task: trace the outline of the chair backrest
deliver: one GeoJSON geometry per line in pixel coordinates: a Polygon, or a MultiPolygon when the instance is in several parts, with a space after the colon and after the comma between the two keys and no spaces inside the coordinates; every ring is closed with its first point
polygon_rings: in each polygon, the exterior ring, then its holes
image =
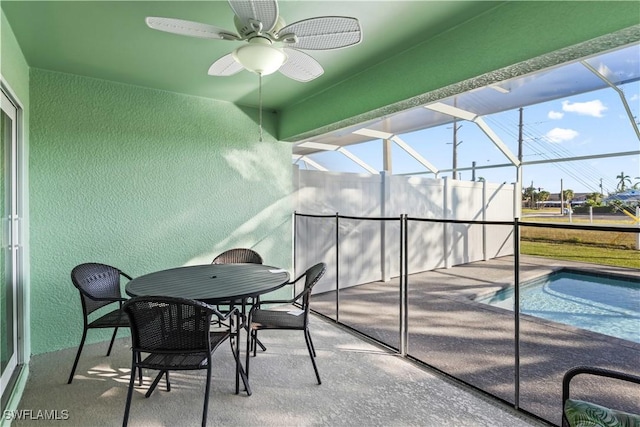
{"type": "Polygon", "coordinates": [[[299,296],[295,299],[302,297],[302,307],[305,311],[305,317],[309,311],[309,307],[311,292],[316,283],[317,283],[324,274],[326,270],[326,264],[322,262],[317,264],[316,264],[306,270],[305,274],[305,285],[303,290],[299,296]]]}
{"type": "Polygon", "coordinates": [[[261,256],[256,252],[251,249],[245,248],[233,248],[235,249],[230,249],[220,254],[213,259],[212,264],[224,264],[243,263],[262,264],[263,260],[261,256]]]}
{"type": "Polygon", "coordinates": [[[86,316],[98,309],[113,302],[113,299],[122,298],[120,287],[120,276],[122,275],[130,279],[130,277],[116,268],[108,265],[97,263],[85,263],[75,266],[71,273],[72,283],[80,292],[83,309],[86,316]],[[98,299],[112,299],[112,301],[106,300],[95,300],[98,299]]]}
{"type": "Polygon", "coordinates": [[[202,302],[188,299],[157,296],[142,296],[132,298],[123,304],[123,309],[129,317],[132,337],[132,345],[134,350],[153,353],[190,352],[201,352],[210,351],[209,332],[213,308],[202,302]]]}

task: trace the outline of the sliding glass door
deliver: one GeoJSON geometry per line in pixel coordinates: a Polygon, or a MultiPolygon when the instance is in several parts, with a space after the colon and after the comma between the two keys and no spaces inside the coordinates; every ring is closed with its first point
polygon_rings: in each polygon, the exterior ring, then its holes
{"type": "Polygon", "coordinates": [[[19,314],[22,311],[18,309],[19,288],[18,261],[20,244],[19,239],[18,180],[18,110],[4,92],[0,91],[2,111],[0,117],[0,210],[1,216],[0,277],[0,388],[2,394],[2,408],[4,409],[12,383],[12,378],[17,371],[19,360],[18,336],[19,314]]]}

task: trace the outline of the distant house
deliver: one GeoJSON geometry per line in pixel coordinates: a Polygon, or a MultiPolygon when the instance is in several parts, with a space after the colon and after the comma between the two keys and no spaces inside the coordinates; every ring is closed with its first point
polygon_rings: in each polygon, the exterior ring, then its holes
{"type": "MultiPolygon", "coordinates": [[[[549,207],[559,207],[561,203],[561,197],[560,193],[551,193],[546,201],[540,201],[536,202],[538,208],[549,207]]],[[[587,196],[591,193],[575,193],[574,196],[570,202],[571,206],[579,206],[583,205],[586,201],[587,196]]],[[[568,201],[564,201],[566,206],[567,202],[568,201]]]]}
{"type": "Polygon", "coordinates": [[[627,204],[640,203],[640,190],[634,189],[622,192],[608,195],[603,201],[605,203],[610,203],[614,201],[619,201],[627,204]]]}

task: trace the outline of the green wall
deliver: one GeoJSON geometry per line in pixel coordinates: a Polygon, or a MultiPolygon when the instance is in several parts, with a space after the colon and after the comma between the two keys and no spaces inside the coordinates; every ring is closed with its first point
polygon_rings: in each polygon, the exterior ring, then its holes
{"type": "Polygon", "coordinates": [[[29,68],[4,13],[0,11],[0,70],[6,83],[8,83],[25,107],[28,106],[28,88],[29,84],[28,75],[29,68]]]}
{"type": "MultiPolygon", "coordinates": [[[[81,262],[100,262],[113,265],[133,276],[171,267],[210,262],[214,255],[225,249],[238,246],[252,247],[262,254],[267,264],[291,268],[291,169],[290,144],[275,142],[267,132],[265,142],[259,144],[255,110],[245,111],[232,104],[36,69],[32,69],[30,87],[32,103],[31,120],[31,244],[32,354],[78,345],[81,333],[81,315],[79,297],[69,278],[70,270],[81,262]]],[[[88,338],[94,341],[107,338],[105,334],[91,333],[88,338]]],[[[274,117],[268,116],[265,129],[273,131],[274,117]]]]}
{"type": "MultiPolygon", "coordinates": [[[[352,125],[354,121],[348,119],[475,77],[588,40],[626,28],[640,23],[640,1],[509,1],[467,22],[408,48],[361,73],[353,76],[329,89],[281,110],[278,135],[281,140],[294,140],[298,137],[313,134],[313,130],[345,121],[352,125]]],[[[558,61],[563,63],[567,59],[559,56],[558,61]]]]}

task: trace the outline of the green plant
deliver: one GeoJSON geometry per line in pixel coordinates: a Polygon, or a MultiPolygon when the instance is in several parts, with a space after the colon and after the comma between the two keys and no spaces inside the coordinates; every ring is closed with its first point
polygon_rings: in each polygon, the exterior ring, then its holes
{"type": "Polygon", "coordinates": [[[616,179],[619,179],[617,187],[618,191],[622,192],[626,190],[626,184],[631,185],[631,180],[629,176],[625,174],[623,170],[619,175],[616,176],[616,179]]]}

